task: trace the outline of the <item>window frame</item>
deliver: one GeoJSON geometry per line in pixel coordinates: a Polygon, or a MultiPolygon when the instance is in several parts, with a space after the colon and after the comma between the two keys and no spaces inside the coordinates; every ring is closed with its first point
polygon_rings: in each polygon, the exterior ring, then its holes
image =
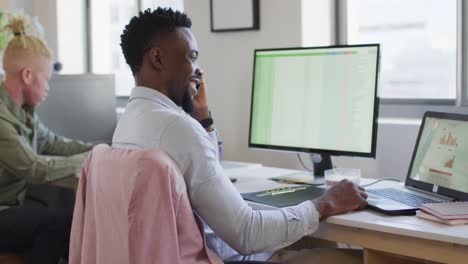
{"type": "MultiPolygon", "coordinates": [[[[93,74],[92,59],[93,54],[92,47],[92,33],[91,29],[92,25],[91,16],[92,12],[91,7],[91,0],[85,0],[85,21],[86,19],[85,31],[86,45],[85,43],[86,53],[85,51],[86,57],[86,65],[85,70],[87,74],[93,74]]],[[[116,95],[116,104],[117,108],[121,107],[125,107],[128,101],[130,96],[116,95]]],[[[138,12],[142,11],[142,0],[131,0],[136,1],[138,12]]]]}
{"type": "MultiPolygon", "coordinates": [[[[380,117],[420,118],[425,111],[437,111],[463,113],[468,111],[468,81],[467,75],[468,71],[467,67],[468,55],[467,42],[468,44],[468,18],[465,17],[468,15],[468,3],[462,0],[457,0],[457,43],[456,62],[457,66],[456,73],[456,99],[428,99],[380,98],[380,117]]],[[[335,44],[344,45],[347,43],[347,0],[335,0],[334,7],[335,7],[334,18],[332,18],[335,22],[335,44]]]]}
{"type": "MultiPolygon", "coordinates": [[[[86,22],[85,29],[85,36],[86,40],[85,49],[86,59],[85,72],[89,74],[93,74],[92,59],[92,34],[91,27],[92,23],[91,18],[91,0],[85,0],[85,18],[86,22]]],[[[116,95],[116,104],[117,108],[124,108],[128,102],[130,95],[127,96],[123,95],[116,95]]],[[[138,12],[143,11],[143,0],[131,0],[136,1],[138,12]]]]}

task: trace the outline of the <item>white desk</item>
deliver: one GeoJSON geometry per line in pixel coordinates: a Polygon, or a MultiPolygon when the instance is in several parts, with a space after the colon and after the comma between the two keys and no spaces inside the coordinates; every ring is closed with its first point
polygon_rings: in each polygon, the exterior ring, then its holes
{"type": "MultiPolygon", "coordinates": [[[[365,210],[357,212],[330,217],[325,222],[321,223],[319,228],[312,237],[363,247],[365,263],[407,263],[414,258],[445,263],[468,263],[468,225],[456,226],[449,226],[417,218],[413,216],[388,216],[369,210],[365,210]]],[[[259,167],[240,170],[225,170],[230,177],[235,177],[239,180],[234,184],[241,193],[260,191],[272,188],[290,186],[292,185],[267,180],[267,178],[291,173],[296,171],[269,167],[259,167]]],[[[269,206],[249,202],[255,209],[273,209],[269,206]]],[[[375,184],[375,186],[387,186],[403,183],[385,182],[375,184]]],[[[363,180],[371,183],[372,180],[363,180]]]]}

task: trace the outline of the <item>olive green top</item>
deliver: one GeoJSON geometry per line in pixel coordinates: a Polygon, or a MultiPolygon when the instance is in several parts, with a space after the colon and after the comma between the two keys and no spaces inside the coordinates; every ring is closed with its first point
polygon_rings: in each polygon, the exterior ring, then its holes
{"type": "Polygon", "coordinates": [[[39,119],[32,108],[24,106],[20,107],[12,98],[2,83],[0,85],[0,207],[7,206],[21,205],[25,197],[27,183],[37,184],[57,180],[78,173],[86,156],[86,152],[92,148],[92,145],[79,141],[72,140],[62,137],[56,135],[47,128],[39,119]]]}

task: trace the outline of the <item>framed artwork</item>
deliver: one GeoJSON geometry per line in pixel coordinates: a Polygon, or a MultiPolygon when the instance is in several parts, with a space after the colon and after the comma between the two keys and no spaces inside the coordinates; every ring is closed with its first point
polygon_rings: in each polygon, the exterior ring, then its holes
{"type": "Polygon", "coordinates": [[[210,0],[211,28],[211,32],[225,32],[236,31],[255,30],[259,30],[260,26],[259,9],[259,0],[210,0]]]}

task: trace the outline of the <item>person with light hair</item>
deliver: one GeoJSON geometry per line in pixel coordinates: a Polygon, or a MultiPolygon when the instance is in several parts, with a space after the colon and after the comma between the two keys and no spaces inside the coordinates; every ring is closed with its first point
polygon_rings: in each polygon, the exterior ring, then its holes
{"type": "Polygon", "coordinates": [[[59,187],[46,184],[79,173],[87,152],[93,145],[58,136],[48,129],[39,119],[34,111],[45,99],[49,90],[48,82],[52,74],[52,53],[43,40],[34,34],[29,18],[22,14],[11,15],[3,31],[10,35],[3,54],[4,79],[0,86],[0,252],[18,252],[27,254],[31,263],[57,263],[61,257],[66,256],[73,210],[73,198],[69,199],[68,205],[62,208],[53,206],[46,200],[36,194],[34,190],[38,185],[50,198],[51,192],[64,193],[59,187]]]}

